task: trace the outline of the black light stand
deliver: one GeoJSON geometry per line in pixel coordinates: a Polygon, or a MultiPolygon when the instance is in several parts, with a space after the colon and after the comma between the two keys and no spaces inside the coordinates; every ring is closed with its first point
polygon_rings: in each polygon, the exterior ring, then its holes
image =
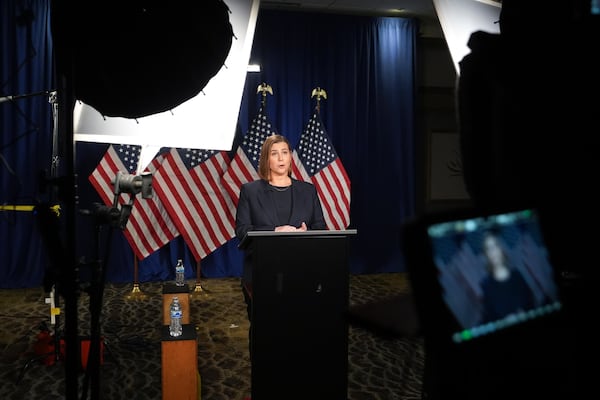
{"type": "Polygon", "coordinates": [[[87,289],[90,299],[89,303],[90,315],[90,344],[85,378],[83,382],[82,395],[81,400],[87,397],[88,389],[91,390],[91,400],[99,399],[100,387],[100,364],[102,347],[101,346],[102,335],[101,334],[100,319],[104,289],[106,265],[107,256],[100,258],[100,234],[102,226],[106,225],[110,225],[109,237],[106,242],[110,244],[110,238],[112,235],[112,228],[119,226],[121,219],[121,212],[115,207],[108,207],[95,203],[94,208],[89,214],[93,216],[94,222],[94,232],[95,254],[91,264],[92,270],[90,287],[87,289]]]}
{"type": "Polygon", "coordinates": [[[144,199],[150,198],[152,194],[151,186],[152,174],[130,175],[118,171],[113,181],[114,189],[114,199],[112,207],[95,203],[92,211],[84,213],[94,217],[94,231],[95,253],[92,263],[92,277],[91,284],[88,290],[90,298],[90,313],[91,317],[90,330],[90,343],[88,361],[81,400],[85,399],[89,388],[91,392],[91,400],[99,400],[101,382],[100,375],[101,345],[102,340],[100,319],[106,275],[106,263],[108,259],[109,245],[103,258],[100,254],[100,234],[102,226],[108,225],[110,229],[107,243],[110,244],[110,238],[114,228],[125,229],[137,194],[141,192],[144,199]],[[121,205],[119,210],[119,198],[122,193],[129,193],[129,201],[121,205]]]}
{"type": "Polygon", "coordinates": [[[58,107],[56,91],[45,91],[30,94],[2,97],[0,101],[22,99],[40,95],[48,96],[52,109],[54,125],[53,130],[53,142],[50,179],[45,176],[41,177],[44,183],[40,185],[44,192],[49,183],[50,188],[49,201],[35,206],[32,210],[50,260],[50,265],[47,269],[44,279],[44,286],[45,292],[50,292],[52,301],[51,308],[51,323],[54,327],[53,342],[54,347],[53,351],[38,355],[29,360],[22,369],[17,379],[18,385],[32,362],[54,355],[54,363],[58,363],[62,358],[58,316],[60,312],[60,295],[59,269],[64,261],[64,244],[61,240],[59,218],[61,209],[54,204],[62,192],[58,175],[59,158],[58,153],[58,107]],[[55,315],[55,310],[59,310],[55,315]]]}
{"type": "MultiPolygon", "coordinates": [[[[169,110],[198,94],[223,65],[231,46],[233,34],[229,18],[230,9],[221,1],[199,2],[185,16],[193,16],[182,23],[181,14],[176,7],[158,2],[149,13],[145,7],[121,7],[121,2],[111,1],[104,7],[89,7],[87,3],[62,0],[53,0],[51,4],[51,30],[53,38],[55,81],[58,94],[58,117],[57,154],[64,164],[59,185],[63,191],[65,232],[64,245],[60,260],[60,281],[56,288],[64,300],[66,400],[78,400],[78,373],[80,362],[80,348],[78,342],[78,312],[79,276],[76,249],[77,182],[75,171],[74,109],[76,101],[80,100],[95,107],[103,115],[137,118],[169,110]],[[157,24],[173,23],[173,29],[163,30],[178,40],[183,26],[193,28],[182,36],[191,51],[202,56],[192,59],[185,57],[178,63],[170,59],[164,66],[156,63],[156,45],[150,40],[146,41],[149,46],[131,57],[130,47],[138,44],[138,34],[132,38],[129,20],[123,16],[138,17],[143,9],[141,32],[155,32],[157,24]],[[171,71],[171,79],[155,79],[160,74],[172,67],[180,67],[182,71],[171,71]],[[98,35],[115,14],[119,16],[111,26],[110,34],[98,35]],[[196,51],[198,42],[210,37],[209,46],[200,52],[196,51]],[[153,90],[156,96],[148,96],[147,87],[155,87],[159,82],[166,90],[153,90]],[[211,20],[211,24],[196,24],[196,15],[211,20]],[[181,80],[182,73],[194,72],[193,79],[181,80]],[[113,96],[129,87],[125,96],[113,96]],[[111,55],[118,56],[118,64],[111,59],[111,55]],[[190,60],[195,65],[190,69],[190,60]],[[140,57],[144,52],[149,55],[140,57]]],[[[165,43],[171,40],[168,34],[165,43]]],[[[160,34],[161,41],[166,35],[160,34]]]]}
{"type": "Polygon", "coordinates": [[[51,1],[51,28],[54,45],[54,64],[58,106],[58,128],[55,142],[57,159],[61,154],[65,165],[61,173],[62,198],[64,202],[65,226],[65,236],[60,276],[59,292],[64,298],[65,354],[65,400],[77,400],[78,394],[78,374],[80,363],[80,347],[78,341],[78,317],[79,275],[76,251],[76,244],[77,184],[75,168],[74,111],[75,102],[74,79],[74,57],[73,40],[78,36],[76,30],[76,18],[72,18],[73,3],[63,0],[51,1]]]}

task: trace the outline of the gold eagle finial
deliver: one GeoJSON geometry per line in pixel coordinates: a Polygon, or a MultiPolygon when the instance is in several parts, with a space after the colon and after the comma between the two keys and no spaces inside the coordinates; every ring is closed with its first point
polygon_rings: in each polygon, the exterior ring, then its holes
{"type": "Polygon", "coordinates": [[[327,99],[327,95],[325,90],[319,87],[312,89],[312,91],[311,98],[316,96],[317,97],[317,101],[316,108],[318,112],[320,109],[320,104],[321,98],[326,99],[327,99]]]}
{"type": "Polygon", "coordinates": [[[261,104],[263,108],[265,107],[266,103],[266,99],[267,93],[269,93],[273,96],[273,91],[271,86],[263,82],[257,88],[257,93],[262,93],[262,97],[261,104]]]}

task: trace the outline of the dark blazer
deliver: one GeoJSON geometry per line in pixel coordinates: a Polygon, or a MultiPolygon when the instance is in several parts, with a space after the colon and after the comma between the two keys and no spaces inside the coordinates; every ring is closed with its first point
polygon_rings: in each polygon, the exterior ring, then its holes
{"type": "MultiPolygon", "coordinates": [[[[236,236],[241,241],[248,231],[257,230],[261,231],[274,230],[277,225],[276,207],[274,201],[274,191],[267,181],[261,179],[242,185],[236,215],[236,236]]],[[[309,183],[292,179],[292,212],[288,224],[299,227],[303,221],[310,230],[327,229],[320,201],[315,186],[309,183]]]]}
{"type": "MultiPolygon", "coordinates": [[[[236,214],[236,237],[241,241],[248,231],[273,231],[278,224],[274,197],[276,192],[267,181],[261,179],[242,185],[236,214]]],[[[288,224],[298,227],[305,222],[309,230],[323,230],[327,229],[320,201],[315,186],[309,183],[292,179],[292,212],[288,224]]],[[[250,270],[251,255],[249,250],[246,250],[243,281],[248,283],[251,281],[250,270]]]]}

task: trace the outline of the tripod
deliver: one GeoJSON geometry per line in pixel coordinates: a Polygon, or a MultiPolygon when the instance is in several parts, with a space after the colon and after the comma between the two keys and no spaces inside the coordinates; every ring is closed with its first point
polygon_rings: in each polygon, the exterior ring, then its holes
{"type": "Polygon", "coordinates": [[[44,343],[42,341],[41,345],[45,347],[49,346],[53,348],[50,351],[44,352],[35,356],[28,360],[22,368],[16,380],[16,384],[19,385],[23,378],[26,371],[31,365],[34,362],[48,358],[53,357],[46,365],[52,365],[59,362],[62,358],[61,347],[61,342],[59,332],[58,315],[60,314],[60,310],[58,302],[58,296],[56,296],[56,290],[53,284],[50,294],[50,298],[46,298],[46,303],[50,305],[51,323],[54,327],[54,331],[52,343],[48,342],[44,343]]]}
{"type": "Polygon", "coordinates": [[[106,265],[105,265],[110,247],[106,248],[107,253],[104,258],[100,258],[100,233],[103,226],[108,225],[109,229],[107,243],[110,243],[110,239],[114,228],[124,221],[121,212],[116,208],[117,200],[115,196],[115,207],[109,207],[95,203],[93,211],[86,210],[83,214],[93,216],[94,226],[95,257],[91,264],[92,268],[92,274],[91,283],[87,291],[90,297],[90,345],[88,351],[88,364],[84,378],[82,390],[83,395],[82,399],[87,399],[88,390],[91,394],[91,400],[99,400],[101,379],[100,374],[100,367],[102,356],[103,345],[110,354],[110,349],[104,341],[101,332],[100,316],[102,307],[104,288],[104,284],[106,277],[106,265]]]}

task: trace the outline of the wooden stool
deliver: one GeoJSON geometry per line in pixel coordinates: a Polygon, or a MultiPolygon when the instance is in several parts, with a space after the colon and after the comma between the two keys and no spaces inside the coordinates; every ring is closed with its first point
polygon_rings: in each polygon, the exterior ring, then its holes
{"type": "Polygon", "coordinates": [[[161,336],[162,380],[162,400],[198,400],[199,378],[197,364],[197,334],[193,325],[188,324],[184,324],[182,335],[177,337],[172,337],[169,333],[169,327],[166,325],[162,327],[161,336]]]}

